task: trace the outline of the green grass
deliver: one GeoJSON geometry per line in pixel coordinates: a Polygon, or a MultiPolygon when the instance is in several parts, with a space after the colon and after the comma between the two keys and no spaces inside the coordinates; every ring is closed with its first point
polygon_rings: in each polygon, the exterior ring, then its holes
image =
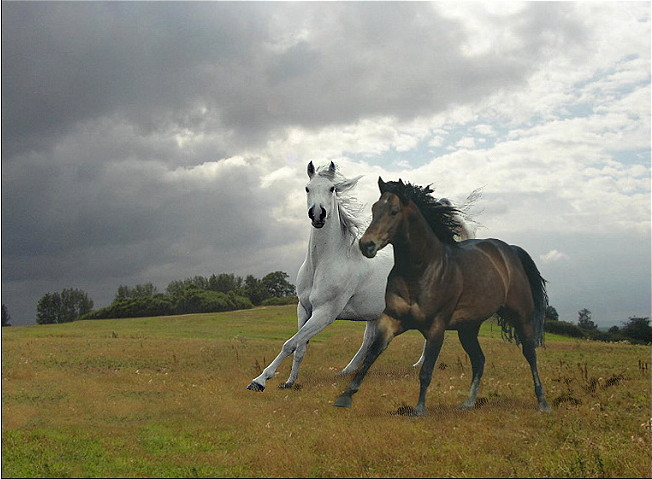
{"type": "Polygon", "coordinates": [[[487,360],[477,408],[466,412],[455,409],[467,395],[472,368],[454,333],[449,331],[428,394],[428,414],[421,419],[396,414],[417,401],[419,373],[410,366],[419,358],[424,339],[414,331],[396,338],[371,369],[350,409],[331,407],[350,379],[335,376],[359,348],[364,324],[338,321],[310,341],[296,390],[276,389],[288,376],[292,358],[287,358],[262,394],[245,388],[278,353],[283,342],[296,331],[295,306],[279,306],[234,312],[169,317],[84,321],[65,324],[2,328],[2,477],[433,477],[650,477],[650,347],[596,342],[546,335],[546,348],[538,350],[540,372],[553,413],[538,413],[529,368],[518,347],[502,340],[499,327],[486,322],[479,335],[487,360]]]}

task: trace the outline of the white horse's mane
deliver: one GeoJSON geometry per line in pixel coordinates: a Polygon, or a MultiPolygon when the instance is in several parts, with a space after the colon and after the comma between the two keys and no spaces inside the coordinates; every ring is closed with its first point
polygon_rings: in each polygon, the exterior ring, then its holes
{"type": "Polygon", "coordinates": [[[326,178],[333,182],[335,189],[340,222],[343,232],[351,238],[352,243],[360,237],[368,224],[368,219],[363,218],[362,213],[364,207],[350,191],[355,187],[361,176],[349,179],[345,177],[337,170],[334,171],[327,166],[322,166],[317,169],[316,174],[326,178]]]}

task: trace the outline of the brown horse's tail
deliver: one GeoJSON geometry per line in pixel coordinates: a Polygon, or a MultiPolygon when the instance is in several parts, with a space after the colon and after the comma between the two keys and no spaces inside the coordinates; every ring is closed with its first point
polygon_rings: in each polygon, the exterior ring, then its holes
{"type": "Polygon", "coordinates": [[[511,245],[514,250],[518,255],[527,275],[531,290],[534,303],[534,313],[533,322],[535,346],[544,346],[544,325],[546,310],[548,306],[548,297],[546,289],[546,281],[541,275],[536,265],[531,257],[525,250],[518,246],[511,245]]]}

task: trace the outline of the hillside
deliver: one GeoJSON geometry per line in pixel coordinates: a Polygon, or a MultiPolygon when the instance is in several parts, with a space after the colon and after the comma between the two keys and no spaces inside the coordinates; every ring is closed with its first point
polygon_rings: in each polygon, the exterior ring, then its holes
{"type": "Polygon", "coordinates": [[[283,306],[215,314],[85,321],[64,324],[2,328],[2,477],[375,477],[461,476],[533,477],[650,477],[650,347],[597,342],[546,335],[546,348],[538,350],[540,372],[553,413],[538,413],[529,368],[518,347],[501,339],[499,327],[486,322],[479,335],[487,360],[476,410],[460,411],[455,408],[467,397],[471,368],[454,332],[449,331],[428,394],[428,415],[422,419],[400,415],[416,402],[419,373],[410,366],[420,355],[423,340],[414,330],[396,338],[372,368],[350,409],[334,408],[332,403],[349,381],[335,375],[359,348],[364,327],[361,323],[337,322],[311,340],[295,390],[277,390],[289,373],[292,360],[288,357],[262,394],[245,388],[274,357],[296,328],[295,307],[283,306]]]}

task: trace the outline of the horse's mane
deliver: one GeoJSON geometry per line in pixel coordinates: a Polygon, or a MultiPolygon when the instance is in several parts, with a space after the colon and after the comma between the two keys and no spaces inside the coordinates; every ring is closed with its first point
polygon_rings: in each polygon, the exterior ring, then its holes
{"type": "Polygon", "coordinates": [[[412,200],[426,220],[426,221],[439,240],[446,244],[457,245],[456,236],[460,237],[463,227],[461,216],[461,210],[451,205],[438,203],[440,202],[430,194],[434,192],[429,185],[423,187],[400,181],[397,182],[387,182],[383,184],[382,191],[387,191],[397,195],[406,201],[412,200]]]}
{"type": "Polygon", "coordinates": [[[352,243],[361,236],[367,225],[367,221],[360,216],[364,207],[360,204],[351,191],[356,185],[361,176],[350,179],[346,178],[336,169],[332,169],[327,166],[323,166],[316,169],[316,174],[332,181],[335,188],[340,222],[343,233],[351,237],[352,243]]]}

